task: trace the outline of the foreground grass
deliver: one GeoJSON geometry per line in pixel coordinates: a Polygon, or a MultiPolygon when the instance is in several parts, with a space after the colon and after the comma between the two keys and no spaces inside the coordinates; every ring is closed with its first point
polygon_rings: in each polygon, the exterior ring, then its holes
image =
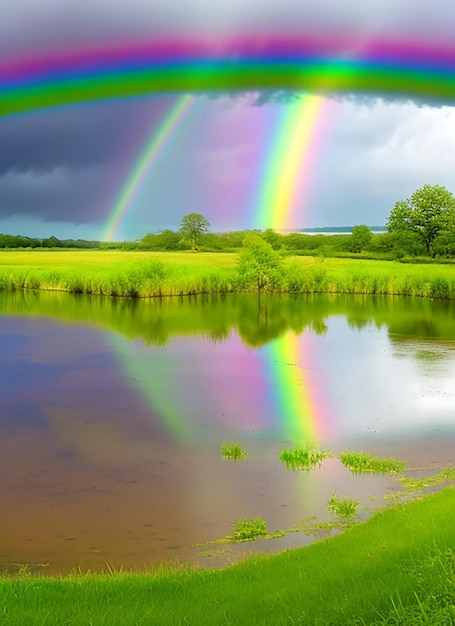
{"type": "MultiPolygon", "coordinates": [[[[143,252],[117,251],[4,251],[0,252],[0,290],[39,289],[124,297],[144,297],[226,293],[254,290],[254,284],[247,285],[236,270],[238,255],[234,253],[143,252]]],[[[327,259],[322,261],[311,257],[290,257],[284,261],[284,268],[280,275],[280,284],[275,286],[276,291],[295,293],[328,293],[400,295],[450,299],[455,299],[455,266],[431,264],[411,265],[388,261],[374,261],[362,259],[327,259]]]]}
{"type": "Polygon", "coordinates": [[[342,535],[302,548],[271,556],[256,557],[219,571],[193,570],[159,571],[153,574],[77,575],[59,579],[22,578],[18,579],[0,579],[0,621],[7,626],[29,624],[40,626],[93,624],[119,626],[158,624],[231,625],[333,624],[453,624],[455,619],[455,534],[453,530],[453,512],[455,505],[455,489],[449,487],[440,492],[410,503],[397,505],[379,512],[366,522],[352,526],[342,535]]]}

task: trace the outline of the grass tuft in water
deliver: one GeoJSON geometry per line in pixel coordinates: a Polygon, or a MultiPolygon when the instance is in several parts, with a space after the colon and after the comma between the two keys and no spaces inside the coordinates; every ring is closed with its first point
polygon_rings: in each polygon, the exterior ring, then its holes
{"type": "Polygon", "coordinates": [[[339,458],[342,464],[353,473],[361,473],[396,474],[402,472],[405,468],[406,465],[404,461],[398,459],[385,457],[377,457],[361,452],[352,452],[339,452],[339,458]]]}
{"type": "Polygon", "coordinates": [[[303,448],[286,449],[281,451],[278,458],[283,462],[288,470],[310,470],[317,466],[321,467],[323,459],[332,457],[332,453],[329,451],[325,451],[307,446],[303,448]]]}
{"type": "Polygon", "coordinates": [[[248,454],[242,447],[240,443],[234,441],[232,442],[222,442],[221,447],[221,455],[223,459],[234,460],[242,460],[247,458],[248,454]]]}
{"type": "Polygon", "coordinates": [[[240,518],[234,525],[232,528],[231,540],[240,542],[253,540],[258,537],[262,537],[267,535],[267,528],[265,518],[240,518]]]}
{"type": "Polygon", "coordinates": [[[335,492],[327,502],[328,510],[338,518],[342,523],[347,524],[352,523],[352,522],[357,514],[359,505],[359,501],[354,499],[346,499],[340,500],[337,494],[335,492]]]}

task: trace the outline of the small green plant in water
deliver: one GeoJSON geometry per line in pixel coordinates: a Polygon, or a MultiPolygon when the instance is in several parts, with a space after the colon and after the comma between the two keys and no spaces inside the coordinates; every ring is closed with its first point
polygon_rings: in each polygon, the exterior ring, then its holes
{"type": "Polygon", "coordinates": [[[234,541],[251,541],[258,537],[267,536],[267,531],[266,522],[264,518],[240,518],[232,528],[232,532],[231,539],[234,541]]]}
{"type": "Polygon", "coordinates": [[[307,446],[303,448],[286,449],[281,451],[278,458],[285,464],[287,470],[309,470],[317,466],[321,467],[323,459],[332,457],[332,452],[313,448],[307,446]]]}
{"type": "Polygon", "coordinates": [[[359,501],[354,499],[346,499],[340,500],[335,492],[332,497],[327,501],[328,510],[338,518],[344,523],[350,523],[357,514],[359,505],[359,501]]]}
{"type": "Polygon", "coordinates": [[[239,460],[246,459],[248,455],[246,451],[242,447],[240,443],[234,441],[232,442],[222,442],[221,447],[221,455],[223,459],[234,460],[239,460]]]}
{"type": "Polygon", "coordinates": [[[401,460],[393,458],[371,456],[363,452],[339,452],[339,458],[342,464],[353,473],[363,473],[394,474],[402,472],[405,468],[405,462],[401,460]]]}

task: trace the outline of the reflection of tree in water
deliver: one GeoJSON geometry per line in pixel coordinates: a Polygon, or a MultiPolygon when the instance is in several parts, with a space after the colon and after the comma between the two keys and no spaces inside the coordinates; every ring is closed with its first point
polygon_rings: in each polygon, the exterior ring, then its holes
{"type": "Polygon", "coordinates": [[[291,331],[298,335],[306,329],[319,335],[326,334],[330,316],[345,316],[350,327],[361,330],[370,325],[387,328],[390,341],[395,347],[415,340],[436,339],[443,341],[455,341],[455,302],[380,296],[312,295],[268,294],[235,294],[220,296],[186,297],[143,299],[111,298],[79,296],[63,293],[23,292],[5,293],[0,291],[0,314],[9,315],[45,316],[73,323],[91,324],[123,335],[129,340],[139,339],[150,345],[165,345],[172,337],[191,336],[204,336],[215,342],[226,341],[234,331],[250,347],[259,347],[291,331]]]}

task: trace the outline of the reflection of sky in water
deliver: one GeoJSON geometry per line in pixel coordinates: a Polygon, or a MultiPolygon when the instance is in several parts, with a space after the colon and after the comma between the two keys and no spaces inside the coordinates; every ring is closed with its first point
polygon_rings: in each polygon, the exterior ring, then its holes
{"type": "Polygon", "coordinates": [[[205,338],[186,336],[173,338],[164,346],[145,346],[141,340],[127,341],[123,336],[85,326],[52,321],[41,318],[2,318],[0,380],[3,423],[19,419],[26,423],[40,422],[59,408],[73,409],[77,415],[116,421],[131,433],[154,432],[154,437],[176,439],[182,442],[215,441],[230,436],[288,439],[285,387],[277,403],[277,387],[299,368],[302,372],[300,394],[311,398],[311,406],[294,406],[299,418],[316,420],[316,432],[333,441],[348,439],[359,434],[405,435],[453,427],[455,411],[455,352],[448,343],[407,341],[390,338],[385,329],[369,325],[360,330],[351,328],[344,316],[327,317],[327,333],[318,336],[311,332],[294,338],[297,345],[295,362],[287,362],[285,354],[268,351],[268,345],[257,349],[246,346],[234,332],[227,341],[214,343],[205,338]]]}
{"type": "Polygon", "coordinates": [[[455,427],[455,352],[435,341],[427,341],[423,344],[400,337],[399,351],[385,328],[378,329],[371,325],[357,332],[348,327],[345,317],[329,317],[327,335],[322,339],[319,348],[322,352],[325,381],[337,418],[343,425],[343,432],[347,435],[368,431],[383,433],[415,435],[417,430],[426,431],[435,427],[455,427]],[[446,358],[433,362],[424,363],[415,356],[424,345],[423,349],[444,354],[446,358]]]}
{"type": "Polygon", "coordinates": [[[359,434],[404,434],[453,425],[455,352],[435,366],[425,367],[415,358],[415,345],[398,357],[385,328],[379,329],[371,325],[359,330],[350,328],[345,318],[340,316],[327,318],[328,331],[323,337],[309,333],[297,337],[297,363],[290,363],[275,353],[273,368],[265,362],[270,357],[266,346],[256,350],[245,346],[234,333],[226,342],[215,344],[199,338],[175,338],[162,348],[146,347],[139,341],[129,345],[120,336],[110,340],[116,351],[120,362],[127,363],[126,372],[134,380],[149,404],[163,414],[171,414],[184,422],[188,438],[214,439],[231,434],[237,436],[244,431],[267,437],[286,438],[285,418],[273,398],[278,382],[277,371],[297,366],[302,369],[303,384],[312,386],[309,393],[313,403],[312,407],[301,406],[302,419],[311,418],[320,421],[317,430],[332,440],[350,438],[359,434]]]}

